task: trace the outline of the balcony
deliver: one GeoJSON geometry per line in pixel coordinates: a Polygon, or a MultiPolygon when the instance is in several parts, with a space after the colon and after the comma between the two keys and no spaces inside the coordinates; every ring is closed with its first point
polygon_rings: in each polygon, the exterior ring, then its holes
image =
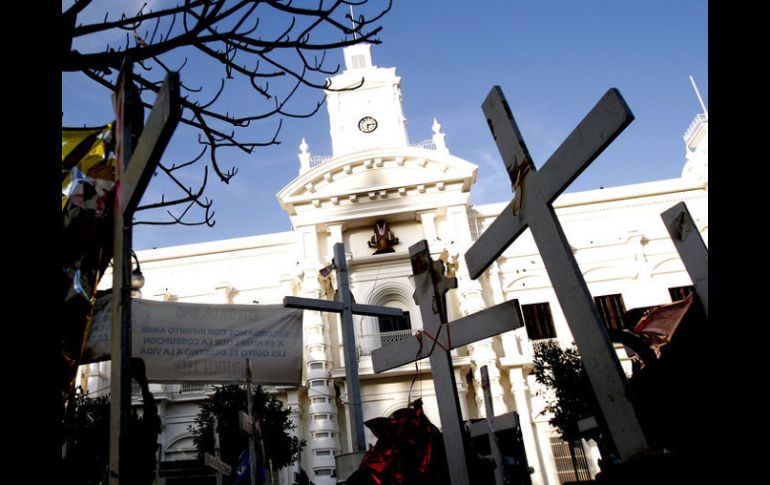
{"type": "Polygon", "coordinates": [[[359,356],[371,355],[372,351],[385,345],[407,339],[413,335],[417,331],[413,329],[406,330],[369,334],[358,335],[358,344],[359,356]]]}
{"type": "MultiPolygon", "coordinates": [[[[330,155],[312,155],[310,158],[310,167],[313,168],[326,162],[332,159],[334,157],[330,155]]],[[[408,145],[411,147],[422,148],[435,151],[437,149],[435,142],[431,139],[427,139],[408,145]]]]}
{"type": "Polygon", "coordinates": [[[703,134],[707,128],[708,122],[707,114],[701,113],[697,114],[683,136],[685,142],[689,148],[694,149],[694,148],[703,136],[703,134]]]}

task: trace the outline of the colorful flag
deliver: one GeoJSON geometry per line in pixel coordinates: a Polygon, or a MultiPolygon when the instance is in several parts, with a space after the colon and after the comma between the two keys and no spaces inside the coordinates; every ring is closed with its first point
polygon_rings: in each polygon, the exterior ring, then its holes
{"type": "MultiPolygon", "coordinates": [[[[234,477],[234,485],[250,485],[250,474],[249,449],[247,446],[239,457],[234,477]]],[[[257,478],[256,483],[261,484],[265,482],[266,476],[266,470],[263,465],[260,453],[256,453],[256,464],[257,478]]]]}
{"type": "Polygon", "coordinates": [[[694,300],[692,292],[687,298],[669,304],[661,305],[652,309],[642,317],[632,331],[636,333],[649,344],[652,349],[659,355],[660,349],[670,341],[694,300]]]}
{"type": "Polygon", "coordinates": [[[335,268],[334,262],[332,262],[332,263],[325,267],[318,271],[323,277],[328,277],[335,268]]]}

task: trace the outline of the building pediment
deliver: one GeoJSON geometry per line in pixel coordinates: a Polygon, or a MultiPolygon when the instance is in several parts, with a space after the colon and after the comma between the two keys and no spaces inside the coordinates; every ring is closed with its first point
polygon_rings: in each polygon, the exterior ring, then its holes
{"type": "Polygon", "coordinates": [[[401,212],[424,210],[432,208],[466,203],[478,169],[476,165],[440,151],[414,147],[368,150],[331,159],[312,168],[295,179],[276,195],[282,207],[289,215],[295,226],[316,222],[328,222],[334,220],[343,220],[401,212]]]}

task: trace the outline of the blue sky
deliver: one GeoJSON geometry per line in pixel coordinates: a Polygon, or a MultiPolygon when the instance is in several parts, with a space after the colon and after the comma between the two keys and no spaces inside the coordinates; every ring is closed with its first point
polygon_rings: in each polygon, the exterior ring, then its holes
{"type": "MultiPolygon", "coordinates": [[[[382,19],[381,45],[372,47],[373,62],[379,67],[395,67],[400,77],[411,142],[430,138],[433,117],[439,120],[451,153],[479,165],[478,180],[472,192],[472,204],[508,201],[512,195],[500,159],[479,107],[493,85],[501,85],[538,168],[542,165],[580,120],[611,86],[619,89],[637,119],[618,138],[572,185],[567,192],[679,177],[684,161],[685,150],[682,136],[695,115],[702,110],[688,77],[692,74],[708,107],[708,3],[701,0],[633,0],[618,2],[592,0],[538,1],[418,1],[395,0],[392,11],[382,19]]],[[[134,231],[134,247],[144,249],[291,230],[289,218],[279,207],[275,194],[298,174],[298,145],[304,136],[313,154],[326,155],[332,153],[325,105],[313,118],[284,120],[280,145],[255,151],[250,157],[233,151],[222,165],[239,167],[240,172],[227,186],[210,178],[207,195],[214,199],[216,225],[212,228],[169,226],[137,226],[134,231]]],[[[66,74],[62,79],[64,126],[99,125],[112,118],[109,92],[76,75],[66,74]]],[[[179,129],[167,151],[168,159],[184,158],[197,151],[195,136],[179,129]]],[[[255,128],[253,138],[271,138],[275,120],[255,128]]],[[[145,201],[166,190],[159,176],[150,185],[145,201]]],[[[320,98],[319,92],[305,92],[297,100],[307,108],[320,98]]],[[[233,97],[233,111],[248,109],[248,97],[233,97]]],[[[329,52],[330,61],[342,63],[342,51],[329,52]]],[[[182,80],[195,80],[200,73],[182,71],[182,80]]]]}

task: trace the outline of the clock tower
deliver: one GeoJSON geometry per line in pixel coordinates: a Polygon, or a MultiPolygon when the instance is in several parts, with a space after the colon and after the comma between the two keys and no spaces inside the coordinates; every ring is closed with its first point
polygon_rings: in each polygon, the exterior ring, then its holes
{"type": "Polygon", "coordinates": [[[395,68],[381,68],[373,66],[371,56],[371,44],[359,44],[343,49],[346,69],[341,74],[329,79],[331,90],[326,90],[333,153],[333,157],[371,149],[407,147],[409,143],[403,111],[399,77],[395,73],[395,68]],[[356,89],[345,91],[336,90],[351,88],[361,85],[356,89]]]}

